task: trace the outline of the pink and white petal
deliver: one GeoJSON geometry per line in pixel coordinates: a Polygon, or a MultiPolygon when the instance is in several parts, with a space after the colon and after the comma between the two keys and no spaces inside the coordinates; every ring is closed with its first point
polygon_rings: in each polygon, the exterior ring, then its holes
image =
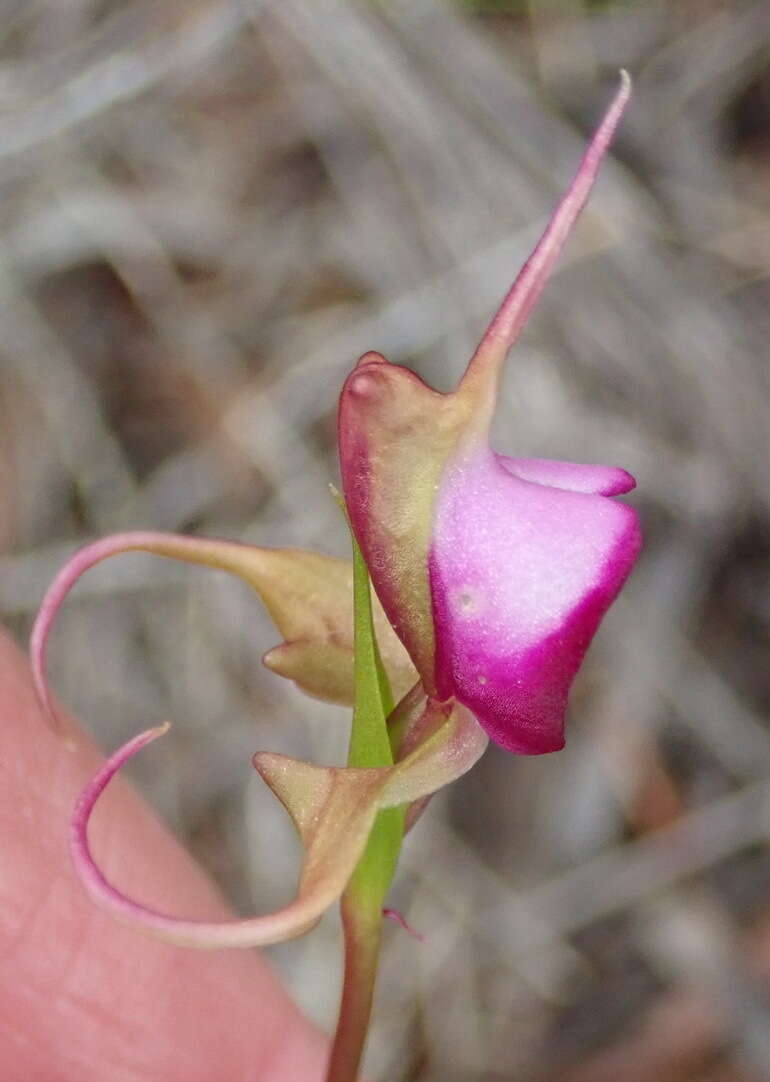
{"type": "Polygon", "coordinates": [[[633,476],[622,468],[591,464],[582,464],[538,458],[523,458],[497,455],[497,461],[511,473],[522,480],[570,491],[609,496],[627,493],[636,488],[636,482],[633,476]]]}
{"type": "Polygon", "coordinates": [[[273,753],[256,754],[253,765],[287,810],[299,834],[304,852],[297,894],[286,906],[267,915],[222,922],[199,921],[160,912],[129,896],[106,878],[91,851],[87,827],[99,797],[121,767],[143,748],[167,731],[168,724],[146,731],[125,744],[104,763],[77,800],[71,822],[70,847],[75,869],[92,900],[121,920],[163,940],[192,947],[209,948],[261,946],[293,938],[311,929],[326,909],[340,898],[363,852],[378,810],[419,801],[461,776],[477,762],[487,746],[487,737],[467,710],[457,704],[435,707],[444,720],[443,724],[399,762],[390,767],[363,769],[321,767],[273,753]]]}
{"type": "Polygon", "coordinates": [[[484,450],[468,454],[446,470],[438,497],[430,562],[437,649],[437,684],[441,697],[455,695],[475,716],[493,740],[509,750],[528,755],[562,748],[564,715],[569,688],[599,622],[625,580],[638,553],[641,539],[635,511],[606,497],[544,486],[520,479],[500,463],[492,452],[484,450]]]}

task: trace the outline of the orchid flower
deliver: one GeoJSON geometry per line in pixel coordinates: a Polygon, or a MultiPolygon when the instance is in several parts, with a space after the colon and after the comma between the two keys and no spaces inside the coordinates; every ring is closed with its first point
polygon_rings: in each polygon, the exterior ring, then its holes
{"type": "Polygon", "coordinates": [[[339,447],[345,506],[353,536],[353,563],[295,549],[274,549],[152,532],[123,533],[86,546],[60,571],[43,600],[31,639],[33,672],[41,701],[52,719],[56,718],[45,675],[46,644],[56,613],[77,579],[94,564],[123,551],[142,551],[225,570],[245,580],[260,597],[283,640],[263,657],[266,666],[312,696],[354,707],[347,767],[321,767],[264,751],[254,756],[254,767],[287,810],[301,839],[304,853],[296,899],[273,914],[214,924],[156,912],[108,882],[89,847],[88,822],[101,792],[126,761],[165,732],[167,725],[145,731],[114,753],[85,788],[74,809],[70,845],[76,870],[93,899],[118,917],[175,943],[208,947],[264,945],[304,933],[339,899],[347,947],[342,1002],[326,1082],[354,1082],[367,1028],[379,948],[380,922],[403,835],[416,821],[433,793],[471,769],[491,739],[512,752],[531,754],[560,749],[568,690],[601,618],[621,587],[639,551],[640,534],[635,511],[611,498],[635,486],[624,469],[496,455],[488,438],[504,358],[520,333],[590,192],[600,164],[629,96],[629,79],[624,73],[621,86],[541,239],[496,313],[456,390],[440,395],[410,371],[372,352],[364,355],[343,386],[339,412],[339,447]]]}
{"type": "Polygon", "coordinates": [[[339,415],[339,443],[344,492],[350,520],[386,614],[412,656],[427,694],[443,701],[454,698],[470,709],[492,740],[514,753],[535,754],[562,748],[567,692],[600,620],[624,583],[641,546],[638,521],[634,510],[609,498],[633,489],[635,481],[624,469],[499,455],[490,450],[488,438],[503,362],[524,326],[594,182],[597,170],[630,93],[627,75],[585,155],[576,176],[535,249],[493,319],[456,390],[444,395],[427,386],[417,375],[373,352],[363,356],[343,387],[339,415]]]}

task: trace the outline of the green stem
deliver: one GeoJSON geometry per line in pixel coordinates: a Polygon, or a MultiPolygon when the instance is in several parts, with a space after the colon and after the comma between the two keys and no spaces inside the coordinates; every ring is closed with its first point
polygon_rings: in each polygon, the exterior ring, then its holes
{"type": "MultiPolygon", "coordinates": [[[[403,836],[404,808],[382,810],[377,816],[365,850],[341,899],[345,952],[344,976],[339,1016],[325,1082],[356,1082],[369,1026],[379,957],[383,905],[395,868],[403,836]]],[[[390,690],[374,636],[368,571],[354,539],[355,704],[348,759],[350,767],[374,767],[391,765],[393,760],[386,720],[393,707],[390,690]]]]}

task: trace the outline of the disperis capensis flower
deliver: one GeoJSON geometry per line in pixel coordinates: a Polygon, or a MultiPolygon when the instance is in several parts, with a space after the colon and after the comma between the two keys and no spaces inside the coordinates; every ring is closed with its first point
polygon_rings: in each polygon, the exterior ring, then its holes
{"type": "Polygon", "coordinates": [[[415,663],[427,693],[443,701],[455,698],[469,708],[494,741],[515,753],[544,753],[562,748],[567,692],[600,620],[624,582],[640,549],[640,531],[634,510],[607,498],[633,489],[634,479],[620,468],[501,456],[489,449],[488,440],[502,364],[518,336],[591,189],[598,167],[630,94],[627,75],[588,149],[574,180],[484,336],[455,392],[439,394],[404,367],[392,365],[377,353],[365,354],[344,385],[339,410],[339,444],[344,491],[350,519],[384,609],[415,663]]]}
{"type": "MultiPolygon", "coordinates": [[[[117,915],[169,940],[196,946],[248,946],[273,942],[305,932],[347,888],[381,809],[407,806],[406,829],[413,825],[433,792],[462,775],[480,758],[489,737],[514,752],[539,753],[560,748],[567,691],[597,626],[629,572],[640,544],[635,512],[609,498],[629,490],[635,482],[624,470],[496,455],[487,442],[502,364],[533,306],[584,203],[630,92],[626,78],[591,143],[573,182],[483,338],[456,391],[445,395],[428,388],[413,372],[367,353],[345,383],[340,400],[339,431],[341,469],[347,512],[377,594],[372,615],[356,601],[357,636],[363,632],[384,727],[385,708],[374,637],[398,704],[387,722],[391,755],[344,768],[320,767],[271,753],[256,754],[253,764],[290,814],[305,848],[297,898],[274,914],[215,924],[158,914],[120,892],[102,875],[88,847],[87,822],[100,793],[127,760],[166,730],[150,729],[116,751],[82,793],[73,815],[71,845],[76,868],[92,897],[117,915]]],[[[45,675],[46,642],[58,608],[77,579],[91,566],[117,553],[138,550],[222,569],[239,576],[255,589],[284,639],[264,657],[268,667],[314,697],[350,704],[364,677],[354,675],[354,656],[363,657],[353,633],[353,575],[350,563],[313,553],[143,532],[117,535],[84,547],[61,571],[45,596],[31,639],[33,670],[42,702],[53,716],[45,675]]]]}

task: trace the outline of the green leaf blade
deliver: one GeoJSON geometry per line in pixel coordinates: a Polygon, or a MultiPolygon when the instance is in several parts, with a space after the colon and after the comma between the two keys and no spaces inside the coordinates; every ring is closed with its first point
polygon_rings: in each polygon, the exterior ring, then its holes
{"type": "MultiPolygon", "coordinates": [[[[355,677],[355,701],[348,760],[349,767],[379,767],[393,765],[393,757],[386,721],[393,708],[392,693],[379,651],[373,625],[370,581],[368,571],[357,543],[353,537],[355,677]]],[[[378,813],[365,850],[350,882],[347,892],[350,898],[367,909],[381,908],[394,873],[403,837],[405,808],[387,808],[378,813]]]]}

